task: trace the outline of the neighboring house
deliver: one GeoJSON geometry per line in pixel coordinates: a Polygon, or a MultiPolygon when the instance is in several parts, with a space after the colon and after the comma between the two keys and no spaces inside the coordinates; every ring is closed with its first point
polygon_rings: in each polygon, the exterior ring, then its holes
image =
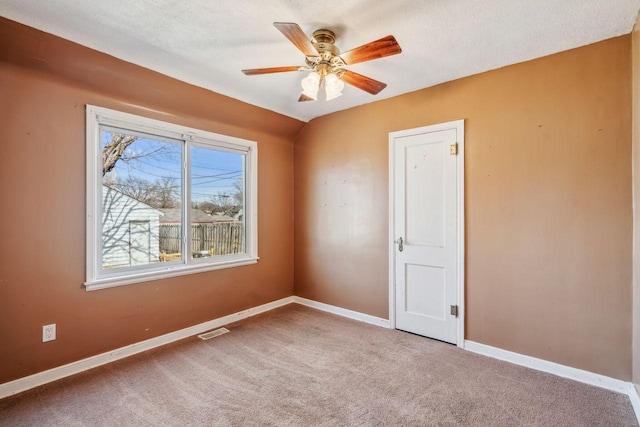
{"type": "MultiPolygon", "coordinates": [[[[234,218],[223,214],[216,214],[210,215],[198,209],[191,208],[191,221],[193,224],[200,223],[227,222],[234,221],[234,218]]],[[[163,216],[160,223],[166,224],[177,223],[181,223],[182,209],[180,208],[169,208],[165,209],[161,209],[163,216]]]]}
{"type": "Polygon", "coordinates": [[[214,222],[229,222],[236,221],[236,218],[230,216],[223,213],[216,213],[212,215],[210,215],[213,219],[214,222]]]}
{"type": "Polygon", "coordinates": [[[160,256],[159,239],[159,228],[160,218],[163,214],[161,211],[128,196],[112,188],[102,185],[103,204],[102,263],[103,268],[132,265],[146,264],[159,261],[160,256]]]}

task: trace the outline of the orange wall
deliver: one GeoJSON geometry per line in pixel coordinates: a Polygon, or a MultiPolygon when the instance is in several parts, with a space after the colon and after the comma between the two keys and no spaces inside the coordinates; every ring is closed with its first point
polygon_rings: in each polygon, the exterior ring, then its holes
{"type": "Polygon", "coordinates": [[[300,296],[385,318],[388,314],[388,132],[465,118],[466,168],[466,339],[625,380],[631,380],[631,265],[632,243],[631,145],[631,37],[625,36],[318,118],[306,125],[295,144],[295,293],[300,296]]]}
{"type": "Polygon", "coordinates": [[[175,80],[4,19],[0,19],[0,138],[2,158],[0,170],[0,331],[0,383],[173,331],[291,295],[293,291],[293,139],[304,123],[175,80]],[[254,265],[179,277],[90,292],[84,291],[85,259],[85,104],[93,104],[215,132],[257,141],[259,149],[259,262],[254,265]],[[57,323],[57,341],[42,344],[41,339],[42,325],[57,323]]]}

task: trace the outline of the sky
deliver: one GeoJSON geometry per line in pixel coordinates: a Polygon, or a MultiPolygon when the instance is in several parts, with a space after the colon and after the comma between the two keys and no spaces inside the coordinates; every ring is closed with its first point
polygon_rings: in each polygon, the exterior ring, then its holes
{"type": "MultiPolygon", "coordinates": [[[[117,161],[114,171],[110,175],[112,179],[125,179],[129,177],[141,178],[152,182],[166,178],[174,178],[176,190],[180,191],[181,173],[181,156],[182,142],[147,138],[140,137],[128,147],[123,156],[123,160],[117,161]]],[[[228,152],[200,146],[191,146],[191,162],[192,202],[200,202],[209,200],[211,196],[220,193],[233,194],[235,190],[234,185],[243,175],[245,156],[241,154],[228,152]]],[[[112,138],[112,131],[102,129],[102,149],[112,138]]]]}

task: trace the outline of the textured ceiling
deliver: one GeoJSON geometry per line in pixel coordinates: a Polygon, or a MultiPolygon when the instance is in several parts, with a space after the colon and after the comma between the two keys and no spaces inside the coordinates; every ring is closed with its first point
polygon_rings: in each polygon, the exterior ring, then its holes
{"type": "Polygon", "coordinates": [[[330,0],[323,1],[277,0],[109,0],[93,1],[71,0],[0,0],[0,15],[164,74],[279,113],[305,121],[333,112],[372,102],[492,69],[592,43],[631,32],[640,6],[640,0],[330,0]],[[394,35],[403,49],[402,54],[351,66],[352,70],[388,84],[387,88],[375,96],[347,85],[342,96],[334,100],[297,103],[303,73],[296,72],[254,76],[243,76],[241,69],[304,64],[304,57],[273,25],[273,21],[296,22],[308,36],[319,27],[333,30],[337,37],[336,44],[343,52],[390,34],[394,35]]]}

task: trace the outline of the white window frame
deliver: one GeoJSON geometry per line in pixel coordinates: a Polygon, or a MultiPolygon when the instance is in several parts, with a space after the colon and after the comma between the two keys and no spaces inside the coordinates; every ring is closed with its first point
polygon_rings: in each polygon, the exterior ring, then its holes
{"type": "Polygon", "coordinates": [[[86,105],[86,280],[84,284],[88,291],[220,269],[253,264],[258,261],[257,202],[257,142],[213,133],[92,105],[86,105]],[[134,132],[142,132],[156,136],[184,141],[182,169],[183,224],[191,224],[190,193],[190,146],[197,146],[245,154],[245,193],[244,197],[245,245],[245,253],[201,258],[192,258],[186,249],[191,248],[190,233],[183,232],[183,256],[181,261],[173,261],[148,265],[139,268],[111,269],[107,271],[102,268],[102,206],[101,195],[102,191],[101,126],[111,126],[134,132]]]}

